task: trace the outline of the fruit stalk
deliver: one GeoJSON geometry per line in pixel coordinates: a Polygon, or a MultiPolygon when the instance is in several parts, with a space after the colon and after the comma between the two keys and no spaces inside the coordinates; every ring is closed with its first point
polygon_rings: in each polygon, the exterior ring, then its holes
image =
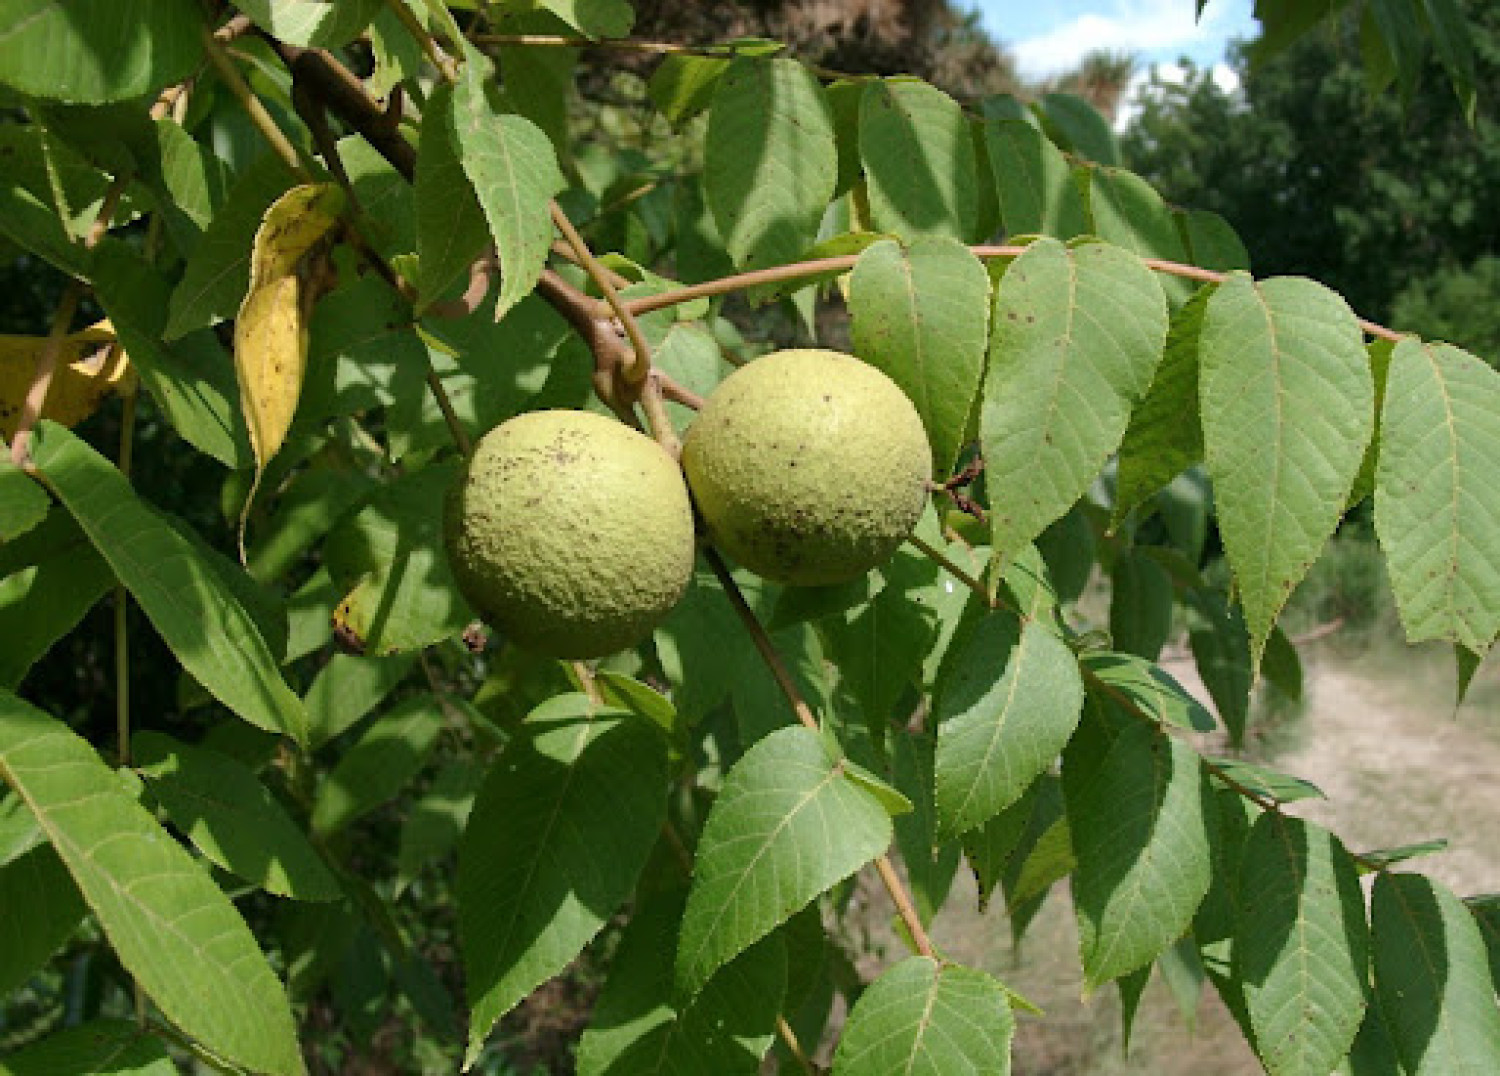
{"type": "MultiPolygon", "coordinates": [[[[704,555],[765,663],[802,724],[815,732],[821,731],[817,720],[801,694],[770,638],[733,578],[721,556],[711,547],[706,547],[704,555]]],[[[877,871],[919,953],[924,956],[935,957],[935,951],[912,901],[887,854],[883,854],[874,861],[877,871]]]]}

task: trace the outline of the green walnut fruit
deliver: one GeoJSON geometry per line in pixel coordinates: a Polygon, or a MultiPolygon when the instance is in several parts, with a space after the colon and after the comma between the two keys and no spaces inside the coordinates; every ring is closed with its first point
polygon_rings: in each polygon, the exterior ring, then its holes
{"type": "Polygon", "coordinates": [[[920,417],[901,389],[880,371],[852,356],[825,350],[788,350],[761,357],[729,375],[713,393],[685,436],[682,463],[710,540],[746,568],[772,581],[797,585],[829,585],[854,579],[888,558],[913,529],[925,505],[931,476],[931,453],[920,417]]]}
{"type": "Polygon", "coordinates": [[[449,495],[445,508],[445,538],[449,561],[461,592],[486,621],[519,646],[559,658],[599,657],[637,644],[680,600],[694,568],[695,540],[691,505],[680,468],[655,442],[614,420],[588,412],[556,410],[527,413],[501,424],[483,437],[449,495]]]}

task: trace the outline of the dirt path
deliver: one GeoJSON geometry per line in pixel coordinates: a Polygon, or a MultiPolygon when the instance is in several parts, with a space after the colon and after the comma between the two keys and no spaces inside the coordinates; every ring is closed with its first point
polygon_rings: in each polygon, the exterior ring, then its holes
{"type": "MultiPolygon", "coordinates": [[[[1308,690],[1306,708],[1287,746],[1271,752],[1270,765],[1316,784],[1329,798],[1296,804],[1294,813],[1329,827],[1354,851],[1388,848],[1445,836],[1451,842],[1447,851],[1412,862],[1411,869],[1430,873],[1462,895],[1500,891],[1500,741],[1493,715],[1480,702],[1487,684],[1477,684],[1470,703],[1455,715],[1447,673],[1426,656],[1348,664],[1313,653],[1305,655],[1308,690]]],[[[1189,664],[1173,662],[1167,668],[1193,691],[1202,690],[1189,664]]]]}

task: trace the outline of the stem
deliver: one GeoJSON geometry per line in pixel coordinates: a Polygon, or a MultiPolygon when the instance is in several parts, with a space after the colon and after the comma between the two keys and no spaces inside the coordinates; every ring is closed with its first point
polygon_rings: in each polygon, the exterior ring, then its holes
{"type": "MultiPolygon", "coordinates": [[[[816,733],[821,731],[819,725],[764,628],[751,608],[718,552],[710,546],[703,551],[706,559],[768,668],[802,724],[816,733]]],[[[886,853],[875,859],[876,868],[920,954],[931,958],[935,956],[935,951],[907,892],[886,853]]]]}
{"type": "Polygon", "coordinates": [[[456,413],[451,400],[436,371],[429,360],[426,375],[426,381],[439,407],[454,443],[464,457],[473,456],[474,446],[473,442],[456,413]]]}
{"type": "Polygon", "coordinates": [[[908,535],[907,542],[946,570],[957,580],[978,594],[988,607],[995,608],[998,604],[995,598],[991,596],[986,586],[978,579],[951,560],[946,554],[917,535],[908,535]]]}
{"type": "Polygon", "coordinates": [[[777,1019],[777,1033],[789,1055],[800,1067],[807,1076],[819,1076],[819,1070],[804,1050],[795,1032],[782,1015],[778,1014],[777,1019]]]}
{"type": "Polygon", "coordinates": [[[653,372],[660,385],[663,396],[668,400],[687,407],[696,411],[701,411],[706,404],[706,399],[681,384],[664,372],[658,370],[653,372]]]}
{"type": "MultiPolygon", "coordinates": [[[[131,765],[130,729],[130,667],[128,641],[128,591],[122,584],[114,587],[114,631],[117,739],[119,764],[127,767],[131,765]]],[[[128,482],[131,474],[133,455],[133,437],[136,413],[137,394],[133,392],[123,398],[118,468],[128,482]]]]}
{"type": "Polygon", "coordinates": [[[248,85],[214,34],[205,25],[202,36],[205,52],[225,83],[244,109],[259,133],[299,181],[307,182],[310,177],[296,149],[248,85]]]}
{"type": "MultiPolygon", "coordinates": [[[[859,255],[845,255],[804,261],[731,275],[690,286],[636,299],[626,304],[632,314],[639,315],[689,302],[699,298],[717,296],[759,285],[784,282],[827,273],[839,273],[851,270],[858,260],[859,255]]],[[[1229,276],[1225,273],[1158,258],[1141,258],[1148,268],[1161,273],[1206,283],[1223,283],[1229,276]]],[[[977,245],[968,248],[978,258],[1018,257],[1027,247],[1014,245],[977,245]]],[[[1371,321],[1359,318],[1360,328],[1368,335],[1395,341],[1402,339],[1402,334],[1371,321]]]]}
{"type": "Polygon", "coordinates": [[[599,288],[601,293],[623,328],[632,346],[635,361],[623,369],[627,380],[634,386],[644,382],[651,367],[651,353],[650,348],[629,306],[623,302],[606,272],[560,206],[554,200],[549,204],[552,220],[589,276],[599,288]]]}
{"type": "Polygon", "coordinates": [[[570,662],[573,671],[588,698],[597,706],[602,706],[605,702],[599,689],[593,672],[584,661],[575,660],[570,662]]]}
{"type": "Polygon", "coordinates": [[[740,47],[732,44],[718,44],[696,45],[630,39],[598,40],[572,35],[481,33],[473,36],[474,44],[489,46],[520,46],[584,48],[664,55],[698,55],[729,59],[739,54],[740,47]]]}
{"type": "Polygon", "coordinates": [[[456,83],[458,78],[458,67],[454,60],[444,52],[432,36],[402,0],[387,0],[387,4],[406,30],[418,43],[429,60],[448,83],[456,83]]]}
{"type": "Polygon", "coordinates": [[[28,450],[31,433],[40,417],[57,367],[62,345],[77,310],[83,285],[75,278],[68,283],[54,313],[44,348],[38,359],[34,376],[23,403],[22,411],[11,445],[12,462],[29,472],[35,469],[28,450]]]}
{"type": "Polygon", "coordinates": [[[652,431],[659,445],[674,459],[680,459],[682,446],[669,415],[666,410],[662,382],[653,369],[649,374],[642,388],[640,400],[648,426],[652,431]]]}

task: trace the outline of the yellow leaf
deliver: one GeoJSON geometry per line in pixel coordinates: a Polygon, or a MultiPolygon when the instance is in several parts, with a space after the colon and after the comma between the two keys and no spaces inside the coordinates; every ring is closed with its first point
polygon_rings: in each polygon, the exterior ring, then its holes
{"type": "Polygon", "coordinates": [[[279,198],[265,213],[252,246],[249,290],[239,310],[235,327],[234,354],[242,404],[256,461],[255,478],[240,518],[241,560],[245,523],[265,467],[281,446],[292,423],[306,371],[310,307],[314,292],[304,277],[303,261],[334,226],[344,205],[343,191],[330,183],[294,187],[279,198]]]}
{"type": "MultiPolygon", "coordinates": [[[[58,365],[41,416],[72,428],[93,414],[112,392],[133,392],[137,378],[125,352],[117,346],[113,327],[105,320],[62,338],[58,365]]],[[[0,335],[0,432],[7,440],[13,437],[40,358],[48,345],[45,337],[0,335]]]]}

